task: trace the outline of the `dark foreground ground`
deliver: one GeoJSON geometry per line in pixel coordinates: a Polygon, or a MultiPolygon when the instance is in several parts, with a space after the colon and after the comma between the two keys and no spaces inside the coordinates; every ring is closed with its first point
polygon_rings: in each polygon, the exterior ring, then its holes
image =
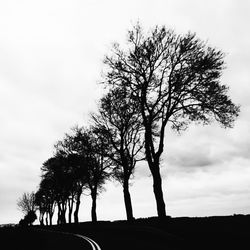
{"type": "Polygon", "coordinates": [[[131,250],[138,249],[148,250],[181,249],[185,250],[190,249],[209,250],[220,249],[233,249],[237,250],[250,249],[250,215],[237,215],[233,216],[196,218],[168,218],[161,220],[154,218],[138,219],[132,223],[124,221],[106,222],[98,222],[94,224],[90,222],[86,222],[78,224],[45,227],[35,226],[24,228],[17,227],[13,228],[0,228],[0,249],[20,249],[31,250],[29,249],[42,250],[49,249],[86,250],[91,249],[87,242],[68,233],[82,234],[95,240],[100,246],[102,250],[120,250],[127,249],[131,250]]]}

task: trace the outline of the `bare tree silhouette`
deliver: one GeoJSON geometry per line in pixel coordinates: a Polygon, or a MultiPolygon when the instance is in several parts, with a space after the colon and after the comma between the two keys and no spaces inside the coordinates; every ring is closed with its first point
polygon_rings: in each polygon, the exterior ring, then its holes
{"type": "Polygon", "coordinates": [[[54,188],[54,183],[53,179],[51,179],[49,175],[46,176],[46,178],[42,178],[41,182],[40,182],[38,191],[35,194],[35,202],[38,207],[40,213],[39,218],[40,224],[44,226],[44,215],[45,217],[46,225],[52,225],[52,219],[54,214],[56,202],[56,194],[54,188]]]}
{"type": "Polygon", "coordinates": [[[75,218],[75,222],[78,222],[78,214],[80,203],[80,196],[82,192],[83,188],[87,188],[90,192],[92,200],[92,206],[91,213],[92,221],[97,221],[96,208],[96,200],[99,192],[103,191],[103,186],[106,180],[109,176],[108,172],[109,164],[105,158],[104,153],[105,148],[104,147],[101,138],[96,137],[92,130],[82,127],[74,127],[72,136],[66,135],[64,140],[56,144],[57,153],[65,156],[68,160],[68,167],[71,178],[73,178],[73,189],[76,193],[71,197],[76,196],[76,209],[74,213],[75,218]]]}
{"type": "Polygon", "coordinates": [[[112,176],[122,184],[127,218],[127,220],[133,220],[133,212],[131,198],[129,190],[129,180],[133,174],[136,162],[144,158],[141,151],[143,147],[142,133],[142,125],[140,121],[140,115],[138,111],[138,107],[130,96],[128,96],[129,92],[127,92],[125,86],[121,88],[117,88],[113,89],[105,96],[101,99],[98,114],[92,114],[92,118],[94,122],[94,130],[98,137],[103,139],[106,143],[105,147],[106,149],[105,153],[111,160],[114,167],[112,171],[112,176]]]}
{"type": "Polygon", "coordinates": [[[82,153],[82,143],[83,143],[80,139],[82,130],[77,127],[71,128],[71,133],[66,133],[62,141],[58,141],[55,145],[56,152],[63,155],[67,157],[68,163],[68,171],[70,174],[70,178],[72,181],[72,185],[71,194],[68,201],[69,214],[69,222],[71,222],[71,215],[74,201],[75,201],[74,220],[75,224],[79,222],[79,218],[78,216],[81,200],[81,196],[84,189],[87,188],[87,171],[85,157],[82,153]]]}
{"type": "Polygon", "coordinates": [[[54,193],[54,198],[56,202],[58,210],[58,224],[62,224],[66,223],[66,217],[67,204],[67,200],[69,196],[71,182],[69,182],[67,167],[67,159],[62,155],[56,154],[58,155],[53,156],[43,163],[42,170],[43,173],[42,178],[46,180],[50,180],[50,181],[52,185],[51,187],[54,193]]]}
{"type": "Polygon", "coordinates": [[[25,214],[24,219],[21,219],[19,223],[19,224],[24,226],[29,225],[30,225],[35,221],[37,217],[35,211],[36,213],[37,208],[35,200],[35,193],[33,192],[30,193],[26,192],[18,199],[17,204],[18,208],[25,214]]]}
{"type": "Polygon", "coordinates": [[[121,49],[118,43],[114,45],[111,55],[106,57],[104,62],[107,69],[105,73],[104,83],[112,89],[115,86],[125,86],[130,89],[131,95],[135,99],[140,110],[141,117],[145,132],[145,150],[147,162],[153,178],[153,189],[156,201],[158,217],[166,217],[166,212],[162,189],[162,181],[160,171],[160,160],[164,147],[165,128],[168,124],[174,129],[178,131],[184,130],[190,122],[195,122],[205,124],[210,124],[213,120],[217,121],[224,127],[232,127],[234,121],[239,113],[239,106],[235,105],[230,99],[228,95],[228,87],[220,83],[220,77],[224,68],[224,55],[220,50],[210,47],[191,33],[184,35],[176,35],[173,30],[168,30],[164,27],[156,27],[145,35],[140,25],[138,24],[132,30],[128,32],[128,44],[127,49],[121,49]]]}
{"type": "Polygon", "coordinates": [[[18,207],[25,215],[29,213],[28,212],[32,211],[36,211],[35,194],[34,192],[28,193],[29,192],[24,192],[26,193],[23,193],[22,197],[19,198],[17,202],[17,205],[18,207]]]}

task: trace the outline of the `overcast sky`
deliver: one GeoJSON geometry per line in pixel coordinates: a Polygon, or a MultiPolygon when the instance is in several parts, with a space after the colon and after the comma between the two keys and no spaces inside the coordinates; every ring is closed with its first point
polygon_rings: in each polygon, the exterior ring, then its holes
{"type": "MultiPolygon", "coordinates": [[[[193,125],[180,136],[168,131],[166,135],[165,149],[162,159],[163,188],[168,214],[172,216],[206,216],[213,215],[246,214],[250,213],[250,57],[249,47],[250,43],[249,25],[250,21],[250,0],[212,0],[208,1],[196,0],[128,0],[124,1],[110,0],[45,0],[41,1],[33,0],[0,1],[0,223],[18,222],[23,215],[17,210],[16,201],[25,192],[36,191],[40,178],[40,167],[45,160],[52,156],[54,143],[58,140],[76,124],[83,125],[88,122],[90,112],[95,111],[98,100],[102,94],[102,88],[97,83],[101,80],[102,60],[109,51],[113,42],[125,44],[126,32],[139,20],[145,29],[158,25],[165,25],[169,28],[174,28],[177,33],[196,32],[197,36],[226,53],[226,69],[220,81],[230,86],[230,96],[235,103],[241,105],[241,113],[233,129],[224,130],[217,124],[205,127],[193,125]]],[[[131,190],[135,217],[156,216],[156,208],[152,188],[152,183],[146,164],[138,166],[131,190]]],[[[102,220],[126,219],[121,186],[116,183],[107,183],[106,192],[99,197],[97,207],[97,217],[102,220]]],[[[90,220],[90,196],[84,196],[81,204],[80,220],[90,220]]]]}

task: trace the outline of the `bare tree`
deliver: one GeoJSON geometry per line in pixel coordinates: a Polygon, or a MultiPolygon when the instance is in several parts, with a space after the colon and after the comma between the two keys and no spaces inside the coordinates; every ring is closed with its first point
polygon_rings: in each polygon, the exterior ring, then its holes
{"type": "Polygon", "coordinates": [[[35,201],[40,213],[39,218],[40,224],[44,226],[44,217],[45,215],[45,219],[46,225],[52,225],[52,219],[54,214],[55,208],[56,198],[57,194],[56,194],[54,189],[55,187],[54,180],[49,177],[51,176],[45,174],[40,183],[38,191],[35,194],[35,201]]]}
{"type": "Polygon", "coordinates": [[[86,182],[91,195],[92,200],[91,217],[93,222],[97,222],[97,215],[96,211],[97,203],[97,196],[104,190],[104,185],[106,181],[110,175],[109,171],[110,167],[110,162],[105,156],[105,150],[106,152],[105,144],[102,137],[97,137],[92,128],[88,130],[82,131],[84,136],[83,141],[85,144],[83,149],[84,149],[83,153],[85,161],[85,165],[87,169],[86,182]]]}
{"type": "Polygon", "coordinates": [[[101,99],[98,114],[92,115],[92,118],[94,122],[94,130],[99,138],[103,138],[106,150],[105,155],[111,159],[113,167],[112,176],[121,183],[123,187],[124,201],[126,210],[127,220],[133,220],[133,212],[131,198],[129,190],[129,180],[133,174],[136,162],[143,159],[142,150],[143,146],[142,133],[142,126],[139,112],[138,111],[138,106],[134,103],[132,98],[128,94],[125,87],[112,89],[108,94],[101,99]]]}
{"type": "Polygon", "coordinates": [[[51,184],[51,191],[53,191],[53,198],[57,205],[58,215],[58,219],[57,223],[62,224],[66,223],[66,222],[67,200],[69,196],[69,192],[71,183],[69,181],[68,176],[67,159],[62,155],[56,154],[58,155],[53,156],[43,163],[42,169],[43,175],[42,173],[42,178],[51,184]]]}
{"type": "Polygon", "coordinates": [[[35,201],[35,193],[33,192],[30,193],[26,192],[24,193],[23,193],[22,197],[19,198],[17,202],[17,205],[20,210],[26,215],[30,212],[35,212],[37,208],[35,201]]]}
{"type": "Polygon", "coordinates": [[[196,37],[196,35],[191,33],[184,35],[176,35],[173,30],[168,30],[164,27],[156,27],[147,34],[144,33],[140,25],[136,25],[128,34],[128,45],[127,49],[121,49],[119,45],[115,44],[111,55],[106,57],[105,62],[107,69],[105,76],[105,83],[112,88],[112,86],[127,86],[130,90],[139,107],[144,128],[145,138],[145,151],[147,162],[153,178],[153,189],[156,201],[158,216],[164,217],[166,212],[162,189],[162,183],[160,171],[160,160],[164,147],[165,129],[167,125],[178,131],[184,130],[190,122],[195,122],[205,124],[209,124],[213,121],[217,121],[225,128],[232,127],[234,121],[239,113],[239,106],[235,105],[230,99],[228,95],[228,87],[220,82],[220,77],[224,68],[224,54],[219,50],[211,47],[196,37]]]}
{"type": "Polygon", "coordinates": [[[68,158],[68,172],[73,181],[72,190],[76,195],[70,194],[76,198],[76,203],[74,215],[75,219],[75,222],[78,222],[78,214],[80,203],[80,197],[84,189],[89,189],[92,200],[92,204],[91,213],[92,221],[97,221],[96,208],[96,202],[98,194],[103,190],[103,186],[105,182],[109,175],[108,172],[109,164],[105,158],[103,153],[105,149],[102,142],[101,138],[96,137],[92,130],[82,127],[76,127],[72,129],[72,135],[66,135],[63,141],[56,144],[57,153],[63,155],[68,158]]]}
{"type": "Polygon", "coordinates": [[[38,208],[39,212],[39,219],[40,225],[44,226],[44,216],[46,216],[47,206],[45,199],[45,197],[42,190],[40,188],[35,194],[35,202],[38,208]]]}
{"type": "Polygon", "coordinates": [[[78,224],[79,220],[78,215],[81,201],[81,197],[82,193],[86,186],[86,169],[84,157],[80,152],[81,144],[82,143],[79,139],[79,134],[81,130],[78,126],[72,128],[70,133],[66,133],[63,139],[59,141],[55,144],[55,148],[57,153],[65,156],[63,157],[67,157],[69,178],[70,178],[72,182],[69,199],[68,198],[69,218],[69,222],[71,222],[71,214],[73,211],[73,205],[75,201],[74,222],[78,224]]]}

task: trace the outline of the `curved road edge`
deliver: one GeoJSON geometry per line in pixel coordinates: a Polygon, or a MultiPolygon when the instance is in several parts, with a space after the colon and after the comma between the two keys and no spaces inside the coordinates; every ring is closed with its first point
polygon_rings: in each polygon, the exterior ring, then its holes
{"type": "Polygon", "coordinates": [[[73,235],[81,238],[89,242],[92,247],[93,250],[101,250],[100,246],[93,240],[91,238],[78,234],[71,234],[73,235]]]}
{"type": "Polygon", "coordinates": [[[92,249],[93,250],[101,250],[101,247],[92,239],[86,236],[79,234],[72,233],[66,232],[58,231],[43,229],[36,229],[36,231],[42,231],[54,233],[58,233],[61,234],[74,236],[85,240],[86,241],[91,245],[92,249]]]}

